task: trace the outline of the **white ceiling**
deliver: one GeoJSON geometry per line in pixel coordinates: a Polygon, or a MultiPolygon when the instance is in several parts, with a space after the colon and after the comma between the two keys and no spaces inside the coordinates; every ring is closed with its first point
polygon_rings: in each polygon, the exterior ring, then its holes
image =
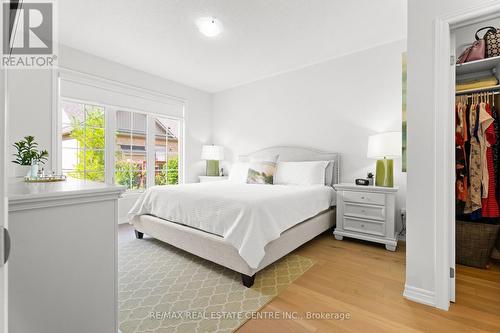
{"type": "Polygon", "coordinates": [[[119,63],[210,92],[215,92],[360,50],[385,43],[406,38],[406,0],[174,0],[65,0],[59,2],[59,36],[61,43],[119,63]],[[224,32],[216,38],[208,38],[199,33],[194,21],[201,16],[214,16],[221,20],[224,26],[224,32]]]}

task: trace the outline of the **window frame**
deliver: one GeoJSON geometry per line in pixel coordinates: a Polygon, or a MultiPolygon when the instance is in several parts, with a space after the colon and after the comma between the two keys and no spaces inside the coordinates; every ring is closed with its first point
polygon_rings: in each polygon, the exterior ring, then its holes
{"type": "MultiPolygon", "coordinates": [[[[104,149],[105,155],[105,184],[115,185],[115,160],[116,146],[117,112],[120,111],[142,114],[146,116],[146,184],[145,189],[155,185],[155,118],[167,118],[177,121],[179,125],[178,136],[178,184],[184,184],[184,118],[153,112],[149,112],[126,107],[111,105],[94,101],[88,101],[74,98],[58,97],[57,117],[55,117],[57,131],[54,138],[57,155],[54,160],[56,161],[56,169],[58,174],[62,173],[62,102],[75,103],[98,106],[104,108],[105,126],[105,145],[104,149]]],[[[142,193],[144,190],[127,189],[127,193],[142,193]]]]}

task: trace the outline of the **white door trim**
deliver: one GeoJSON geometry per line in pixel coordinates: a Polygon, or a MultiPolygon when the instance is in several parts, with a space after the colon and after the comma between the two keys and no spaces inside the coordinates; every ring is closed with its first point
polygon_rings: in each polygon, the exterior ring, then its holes
{"type": "MultiPolygon", "coordinates": [[[[8,146],[8,102],[7,79],[7,70],[0,70],[0,127],[3,131],[0,131],[0,190],[0,227],[8,228],[8,221],[7,176],[7,170],[10,159],[7,158],[8,146]]],[[[4,265],[4,229],[0,230],[0,333],[8,333],[8,265],[4,265]]]]}
{"type": "Polygon", "coordinates": [[[463,26],[478,21],[482,18],[487,18],[500,15],[500,3],[496,1],[489,1],[476,6],[436,18],[435,23],[434,94],[435,116],[435,173],[436,177],[435,194],[436,203],[435,220],[435,235],[434,242],[436,251],[435,262],[435,306],[448,311],[450,298],[454,293],[454,279],[450,279],[450,268],[456,259],[450,255],[454,253],[455,239],[454,229],[455,217],[455,157],[454,134],[454,104],[455,84],[454,65],[450,65],[450,58],[454,53],[450,40],[451,29],[463,26]]]}

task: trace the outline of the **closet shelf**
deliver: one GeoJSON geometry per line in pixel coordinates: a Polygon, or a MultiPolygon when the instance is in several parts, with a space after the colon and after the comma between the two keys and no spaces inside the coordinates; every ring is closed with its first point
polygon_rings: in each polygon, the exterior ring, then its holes
{"type": "Polygon", "coordinates": [[[486,92],[496,91],[497,93],[500,89],[500,85],[494,85],[496,86],[491,86],[482,88],[470,89],[458,91],[456,91],[456,95],[461,95],[473,93],[486,92]]]}
{"type": "Polygon", "coordinates": [[[487,58],[480,60],[465,63],[456,65],[456,74],[457,76],[461,75],[468,74],[493,70],[500,64],[500,56],[496,56],[498,57],[487,58]]]}

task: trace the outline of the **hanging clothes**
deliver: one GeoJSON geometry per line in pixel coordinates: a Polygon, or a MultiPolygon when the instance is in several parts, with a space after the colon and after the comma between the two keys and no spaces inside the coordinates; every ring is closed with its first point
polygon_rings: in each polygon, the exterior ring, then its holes
{"type": "Polygon", "coordinates": [[[481,149],[478,135],[479,121],[479,104],[472,104],[470,109],[469,118],[470,139],[469,172],[469,181],[468,194],[464,210],[464,213],[474,213],[481,209],[481,183],[482,179],[481,156],[481,149]]]}
{"type": "Polygon", "coordinates": [[[494,121],[489,104],[484,103],[484,112],[487,114],[482,118],[487,119],[482,125],[483,132],[482,134],[484,142],[484,149],[486,161],[483,167],[483,172],[488,174],[487,180],[488,184],[483,190],[482,209],[481,216],[487,218],[495,218],[500,216],[500,213],[496,196],[496,188],[495,169],[493,159],[493,151],[492,147],[496,142],[496,138],[494,126],[494,121]],[[485,166],[486,170],[484,171],[485,166]]]}
{"type": "Polygon", "coordinates": [[[495,142],[492,146],[493,156],[493,166],[495,173],[495,179],[496,191],[495,195],[497,199],[497,202],[499,202],[500,192],[499,188],[500,182],[499,161],[500,156],[499,152],[500,146],[500,128],[498,116],[494,103],[494,95],[492,99],[493,103],[491,106],[492,117],[494,118],[494,123],[495,138],[496,138],[495,142]]]}
{"type": "Polygon", "coordinates": [[[482,219],[500,218],[500,174],[499,170],[500,160],[500,130],[499,115],[494,106],[494,94],[481,93],[465,97],[458,97],[455,107],[456,175],[456,214],[474,221],[482,219]]]}
{"type": "MultiPolygon", "coordinates": [[[[493,119],[490,114],[486,111],[486,103],[482,102],[479,103],[478,126],[478,136],[480,147],[481,180],[482,194],[482,198],[487,198],[489,191],[489,177],[487,157],[487,150],[489,146],[490,146],[486,137],[487,131],[493,123],[493,119]]],[[[488,133],[494,135],[494,130],[491,126],[491,131],[488,133]]]]}
{"type": "Polygon", "coordinates": [[[456,131],[455,135],[456,145],[456,199],[465,203],[467,201],[468,193],[468,164],[466,158],[465,144],[468,139],[467,121],[466,114],[466,105],[461,102],[456,105],[456,131]]]}

